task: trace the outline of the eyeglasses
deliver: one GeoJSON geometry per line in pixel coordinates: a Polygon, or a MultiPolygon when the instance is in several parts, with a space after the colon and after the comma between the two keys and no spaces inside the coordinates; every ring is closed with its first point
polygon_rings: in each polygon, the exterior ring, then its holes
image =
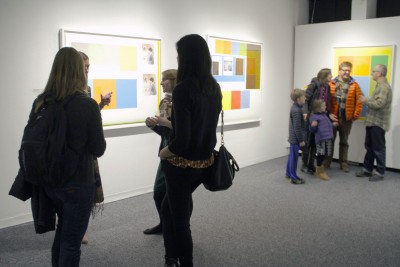
{"type": "Polygon", "coordinates": [[[340,69],[341,71],[350,73],[352,71],[349,69],[340,69]]]}
{"type": "Polygon", "coordinates": [[[378,70],[372,70],[373,73],[377,72],[381,72],[378,70]]]}

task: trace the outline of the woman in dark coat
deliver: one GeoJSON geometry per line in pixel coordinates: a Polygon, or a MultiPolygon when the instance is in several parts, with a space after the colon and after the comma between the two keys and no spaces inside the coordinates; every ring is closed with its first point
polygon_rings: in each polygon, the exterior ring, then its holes
{"type": "Polygon", "coordinates": [[[222,96],[220,87],[211,74],[211,56],[206,42],[200,35],[193,34],[182,37],[176,44],[178,55],[178,66],[177,85],[174,90],[172,100],[172,134],[170,144],[159,152],[162,160],[162,169],[166,177],[167,193],[162,205],[162,218],[165,249],[166,266],[193,266],[193,245],[190,227],[190,219],[193,207],[192,198],[192,193],[204,180],[214,159],[212,153],[217,142],[216,131],[220,112],[222,108],[222,96]]]}

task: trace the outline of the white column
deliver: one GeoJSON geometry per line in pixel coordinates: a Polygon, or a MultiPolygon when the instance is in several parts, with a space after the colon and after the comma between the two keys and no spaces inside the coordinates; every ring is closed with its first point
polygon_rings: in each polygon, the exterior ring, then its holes
{"type": "Polygon", "coordinates": [[[352,0],[352,4],[351,19],[354,20],[359,20],[372,18],[376,18],[376,14],[377,0],[352,0]]]}

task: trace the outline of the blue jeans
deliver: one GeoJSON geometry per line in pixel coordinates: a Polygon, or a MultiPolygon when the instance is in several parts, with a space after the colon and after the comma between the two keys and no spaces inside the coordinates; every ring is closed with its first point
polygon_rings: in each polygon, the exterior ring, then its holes
{"type": "Polygon", "coordinates": [[[69,266],[67,267],[79,266],[81,250],[80,249],[82,239],[87,229],[94,197],[95,189],[95,184],[83,185],[72,184],[70,183],[62,188],[45,188],[45,192],[52,201],[58,217],[58,223],[52,248],[52,267],[60,267],[69,266]]]}
{"type": "Polygon", "coordinates": [[[367,171],[372,172],[374,167],[374,160],[376,160],[377,165],[376,170],[380,175],[384,175],[385,171],[386,157],[385,134],[385,131],[381,128],[376,126],[372,126],[370,127],[366,127],[366,132],[365,145],[366,153],[364,159],[364,167],[367,171]]]}
{"type": "Polygon", "coordinates": [[[292,179],[298,179],[299,177],[297,174],[297,168],[298,160],[299,154],[298,156],[300,146],[297,144],[290,144],[290,150],[287,163],[286,170],[286,176],[292,179]]]}
{"type": "Polygon", "coordinates": [[[192,194],[201,183],[209,171],[209,169],[181,168],[174,166],[164,159],[161,164],[166,180],[166,195],[162,204],[162,221],[165,250],[165,255],[166,259],[171,258],[179,259],[180,266],[184,267],[193,266],[193,244],[190,227],[190,219],[193,208],[192,194]]]}

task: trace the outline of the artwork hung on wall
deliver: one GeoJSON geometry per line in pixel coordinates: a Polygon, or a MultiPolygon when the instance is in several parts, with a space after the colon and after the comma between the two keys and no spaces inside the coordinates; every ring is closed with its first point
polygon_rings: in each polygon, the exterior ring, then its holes
{"type": "Polygon", "coordinates": [[[111,103],[103,108],[102,112],[103,124],[105,126],[133,124],[138,123],[143,123],[146,117],[153,115],[157,112],[160,95],[160,39],[142,38],[138,37],[91,33],[64,30],[60,30],[60,47],[72,47],[88,55],[90,62],[90,67],[88,77],[88,85],[91,89],[91,96],[99,103],[102,96],[112,91],[111,103]]]}
{"type": "MultiPolygon", "coordinates": [[[[386,65],[388,70],[387,74],[387,78],[390,84],[391,82],[393,63],[393,59],[394,45],[388,45],[384,46],[374,46],[352,47],[338,47],[334,48],[334,61],[333,74],[335,78],[338,74],[338,67],[341,62],[347,61],[352,63],[353,65],[351,76],[355,79],[360,86],[364,95],[369,96],[373,94],[376,84],[376,82],[372,79],[371,74],[373,67],[378,64],[382,64],[386,65]]],[[[361,118],[365,117],[367,107],[364,105],[361,118]]]]}
{"type": "Polygon", "coordinates": [[[263,47],[261,43],[251,42],[211,36],[207,36],[207,40],[212,58],[212,74],[219,84],[220,84],[223,96],[223,108],[225,115],[224,119],[225,123],[232,124],[256,121],[260,121],[261,103],[262,95],[261,80],[263,47]]]}

